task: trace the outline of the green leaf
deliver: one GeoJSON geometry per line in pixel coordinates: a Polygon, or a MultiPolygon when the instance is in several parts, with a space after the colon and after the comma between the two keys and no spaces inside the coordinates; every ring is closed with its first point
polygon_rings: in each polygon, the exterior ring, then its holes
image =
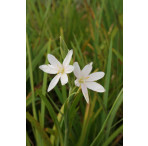
{"type": "MultiPolygon", "coordinates": [[[[60,36],[60,49],[62,57],[63,60],[65,58],[68,51],[68,48],[63,38],[63,36],[60,36]]],[[[62,92],[63,100],[65,101],[67,97],[66,86],[65,84],[63,87],[62,85],[62,92]]]]}
{"type": "MultiPolygon", "coordinates": [[[[60,124],[60,127],[62,127],[63,121],[64,108],[65,104],[63,104],[57,116],[57,119],[60,124]]],[[[54,143],[55,139],[55,135],[52,134],[50,137],[52,143],[54,143]]],[[[54,123],[52,130],[55,131],[56,127],[56,125],[54,123]]]]}
{"type": "MultiPolygon", "coordinates": [[[[50,100],[52,104],[59,113],[60,111],[60,110],[56,104],[56,102],[55,104],[51,97],[47,94],[48,99],[50,100]]],[[[62,114],[62,113],[61,112],[61,114],[62,114]]]]}
{"type": "Polygon", "coordinates": [[[61,103],[63,104],[64,102],[63,96],[60,90],[59,89],[57,85],[54,89],[61,103]]]}
{"type": "Polygon", "coordinates": [[[32,104],[33,114],[36,120],[37,120],[37,117],[35,105],[35,101],[34,88],[33,74],[32,67],[32,62],[31,58],[30,49],[28,38],[27,34],[26,36],[27,50],[29,62],[29,68],[30,82],[32,94],[32,104]]]}
{"type": "Polygon", "coordinates": [[[31,96],[27,98],[26,99],[26,107],[30,105],[32,102],[32,97],[31,96]]]}
{"type": "Polygon", "coordinates": [[[121,90],[121,91],[114,102],[113,106],[112,107],[105,120],[103,124],[101,129],[93,141],[90,146],[95,146],[99,143],[100,137],[104,130],[108,122],[109,121],[113,118],[111,117],[116,114],[117,110],[121,104],[123,100],[123,90],[121,90]]]}
{"type": "Polygon", "coordinates": [[[38,122],[27,112],[26,115],[27,120],[31,123],[31,124],[38,132],[43,139],[45,144],[47,145],[45,146],[51,145],[51,142],[48,136],[44,130],[43,128],[42,130],[42,128],[38,122]]]}
{"type": "Polygon", "coordinates": [[[63,146],[63,140],[61,131],[59,121],[58,123],[57,117],[54,111],[52,106],[46,97],[42,94],[40,90],[37,90],[37,92],[41,98],[44,102],[46,107],[47,107],[49,113],[54,122],[59,136],[61,144],[61,146],[63,146]]]}
{"type": "Polygon", "coordinates": [[[119,101],[114,108],[112,112],[109,120],[107,124],[106,136],[106,140],[107,139],[110,133],[111,127],[114,119],[116,115],[117,111],[119,108],[122,102],[123,94],[123,90],[121,90],[120,93],[119,93],[117,98],[120,97],[121,97],[121,101],[120,99],[119,101]]]}
{"type": "MultiPolygon", "coordinates": [[[[45,45],[40,51],[37,56],[33,59],[32,64],[32,73],[36,67],[41,60],[41,59],[44,55],[46,50],[47,50],[48,43],[45,44],[45,45]]],[[[26,82],[28,80],[30,76],[29,75],[29,66],[26,71],[26,82]]]]}
{"type": "Polygon", "coordinates": [[[31,146],[29,137],[27,131],[26,132],[26,146],[31,146]]]}
{"type": "MultiPolygon", "coordinates": [[[[35,104],[35,100],[34,87],[33,75],[32,66],[32,62],[31,58],[30,49],[28,38],[27,34],[26,36],[26,40],[27,50],[29,62],[29,68],[30,82],[32,94],[32,105],[33,115],[35,119],[36,120],[37,120],[37,116],[35,104]]],[[[35,136],[37,143],[39,143],[39,139],[40,139],[37,131],[35,129],[35,136]]]]}
{"type": "MultiPolygon", "coordinates": [[[[45,105],[43,100],[41,100],[41,126],[44,127],[44,123],[45,111],[45,105]]],[[[47,88],[47,73],[44,73],[43,82],[42,93],[45,97],[46,94],[47,88]]],[[[48,43],[47,54],[49,54],[51,45],[51,41],[50,39],[48,43]]],[[[45,64],[49,63],[48,62],[48,59],[46,57],[45,64]]]]}
{"type": "Polygon", "coordinates": [[[119,134],[123,132],[123,125],[121,125],[117,130],[112,133],[112,134],[105,142],[102,146],[108,146],[119,134]]]}
{"type": "MultiPolygon", "coordinates": [[[[31,96],[27,98],[26,99],[26,109],[31,103],[32,105],[32,96],[31,96]]],[[[36,97],[35,100],[35,102],[39,100],[40,99],[36,97]]]]}
{"type": "Polygon", "coordinates": [[[60,36],[60,49],[62,57],[62,59],[64,59],[66,55],[67,51],[68,53],[68,48],[63,38],[63,36],[60,36]]]}
{"type": "Polygon", "coordinates": [[[122,55],[113,48],[112,50],[113,52],[121,62],[123,62],[123,58],[122,55]]]}
{"type": "Polygon", "coordinates": [[[95,51],[94,49],[95,53],[95,59],[94,57],[95,61],[95,62],[99,68],[98,54],[98,50],[100,35],[99,36],[100,32],[99,34],[98,31],[101,27],[101,23],[103,12],[105,1],[106,0],[102,0],[100,8],[99,17],[98,19],[96,16],[94,21],[92,21],[93,25],[94,33],[94,45],[95,51]]]}
{"type": "Polygon", "coordinates": [[[72,47],[73,47],[75,52],[74,53],[76,54],[77,60],[78,60],[80,65],[83,66],[84,66],[85,62],[84,64],[84,57],[82,51],[80,47],[80,42],[78,42],[78,41],[75,35],[74,34],[74,38],[76,46],[75,47],[73,43],[72,42],[72,47]]]}
{"type": "MultiPolygon", "coordinates": [[[[105,87],[104,85],[105,90],[104,97],[103,99],[105,108],[107,111],[107,105],[109,93],[109,89],[111,74],[111,69],[112,55],[112,41],[111,39],[109,50],[108,58],[107,69],[105,79],[105,87]]],[[[104,111],[102,118],[102,120],[103,122],[106,116],[106,113],[104,111]]]]}

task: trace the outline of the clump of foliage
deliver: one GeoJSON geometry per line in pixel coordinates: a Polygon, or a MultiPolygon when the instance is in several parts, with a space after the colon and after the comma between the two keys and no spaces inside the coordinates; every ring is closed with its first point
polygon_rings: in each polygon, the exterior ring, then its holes
{"type": "Polygon", "coordinates": [[[27,33],[26,42],[27,46],[26,61],[26,113],[27,123],[26,130],[26,138],[27,146],[32,145],[36,145],[40,146],[45,145],[77,146],[116,145],[122,145],[123,115],[122,116],[123,84],[123,24],[122,1],[114,0],[101,0],[97,1],[83,0],[59,0],[61,1],[53,0],[54,1],[46,0],[27,0],[27,6],[26,29],[27,33]],[[53,77],[52,75],[48,75],[39,69],[39,65],[44,64],[48,64],[47,58],[47,54],[52,54],[61,60],[64,58],[67,52],[68,48],[74,51],[72,63],[78,61],[81,68],[90,62],[93,62],[93,68],[98,69],[94,71],[102,71],[106,73],[105,77],[99,81],[105,87],[106,91],[102,94],[90,91],[89,94],[90,100],[90,104],[86,103],[81,92],[77,92],[73,85],[74,76],[70,74],[70,83],[63,86],[59,83],[51,92],[47,93],[47,86],[53,77]]]}

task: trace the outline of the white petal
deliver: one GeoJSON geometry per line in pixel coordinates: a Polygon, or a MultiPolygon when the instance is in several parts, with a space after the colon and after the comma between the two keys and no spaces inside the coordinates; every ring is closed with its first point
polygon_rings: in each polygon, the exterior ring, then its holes
{"type": "Polygon", "coordinates": [[[88,76],[89,78],[88,77],[87,81],[96,81],[104,77],[105,73],[103,72],[97,72],[93,73],[88,76]]]}
{"type": "Polygon", "coordinates": [[[71,65],[69,65],[65,67],[65,73],[71,73],[74,69],[75,68],[71,65]]]}
{"type": "Polygon", "coordinates": [[[64,67],[65,66],[69,65],[70,62],[72,57],[73,51],[74,50],[70,50],[65,58],[63,62],[64,67]]]}
{"type": "Polygon", "coordinates": [[[47,91],[49,92],[50,91],[56,86],[61,76],[61,74],[57,74],[51,81],[50,83],[47,91]]]}
{"type": "Polygon", "coordinates": [[[78,79],[76,79],[74,83],[75,83],[75,85],[79,87],[80,86],[80,82],[79,84],[78,79]]]}
{"type": "Polygon", "coordinates": [[[85,84],[81,84],[81,86],[82,92],[87,103],[89,103],[88,91],[86,85],[85,84]]]}
{"type": "Polygon", "coordinates": [[[61,64],[53,55],[49,54],[48,55],[48,61],[49,61],[51,65],[56,66],[61,66],[61,64]]]}
{"type": "Polygon", "coordinates": [[[83,76],[86,77],[89,75],[92,69],[92,65],[93,63],[92,62],[90,63],[83,68],[82,71],[83,76]]]}
{"type": "Polygon", "coordinates": [[[51,74],[56,74],[58,72],[57,68],[53,67],[55,66],[49,65],[42,65],[38,67],[40,68],[40,69],[45,72],[51,74]]]}
{"type": "Polygon", "coordinates": [[[81,72],[78,62],[74,62],[73,67],[74,65],[74,74],[78,79],[81,75],[81,72]]]}
{"type": "Polygon", "coordinates": [[[64,85],[68,82],[68,78],[67,74],[62,74],[61,77],[61,84],[64,85]]]}
{"type": "Polygon", "coordinates": [[[99,92],[105,92],[105,90],[103,86],[95,82],[85,82],[85,83],[87,87],[88,88],[94,91],[99,92]]]}

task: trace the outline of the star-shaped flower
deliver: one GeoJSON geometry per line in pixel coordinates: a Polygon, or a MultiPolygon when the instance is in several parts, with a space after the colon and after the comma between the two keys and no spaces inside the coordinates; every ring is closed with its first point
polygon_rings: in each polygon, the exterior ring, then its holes
{"type": "Polygon", "coordinates": [[[48,54],[47,58],[48,56],[48,60],[50,64],[46,65],[43,65],[39,66],[40,69],[45,72],[51,74],[57,74],[51,81],[50,83],[47,91],[49,92],[50,91],[56,86],[60,78],[61,80],[61,84],[64,85],[68,82],[68,78],[67,74],[71,73],[74,69],[75,68],[71,65],[69,65],[70,62],[72,57],[73,51],[74,50],[70,50],[65,58],[62,65],[53,55],[49,54],[48,54]]]}
{"type": "Polygon", "coordinates": [[[93,81],[96,81],[104,77],[105,73],[103,72],[95,72],[91,74],[90,73],[92,69],[92,64],[94,63],[91,63],[87,65],[81,70],[80,69],[79,65],[76,61],[73,66],[74,66],[74,75],[78,78],[75,81],[75,85],[79,87],[81,87],[81,89],[87,103],[89,103],[89,99],[88,92],[87,88],[88,88],[94,91],[99,92],[105,92],[105,91],[104,87],[96,82],[93,81]]]}

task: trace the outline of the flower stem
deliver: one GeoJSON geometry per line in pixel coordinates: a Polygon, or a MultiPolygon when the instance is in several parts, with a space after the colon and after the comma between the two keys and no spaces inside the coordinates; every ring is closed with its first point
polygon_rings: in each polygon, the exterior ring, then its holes
{"type": "Polygon", "coordinates": [[[68,146],[69,145],[68,142],[69,128],[69,113],[71,105],[71,100],[72,100],[74,96],[72,96],[78,94],[79,90],[79,89],[75,92],[76,87],[75,87],[71,89],[69,93],[68,100],[67,98],[66,102],[64,106],[64,116],[65,130],[65,131],[64,146],[68,146]]]}

